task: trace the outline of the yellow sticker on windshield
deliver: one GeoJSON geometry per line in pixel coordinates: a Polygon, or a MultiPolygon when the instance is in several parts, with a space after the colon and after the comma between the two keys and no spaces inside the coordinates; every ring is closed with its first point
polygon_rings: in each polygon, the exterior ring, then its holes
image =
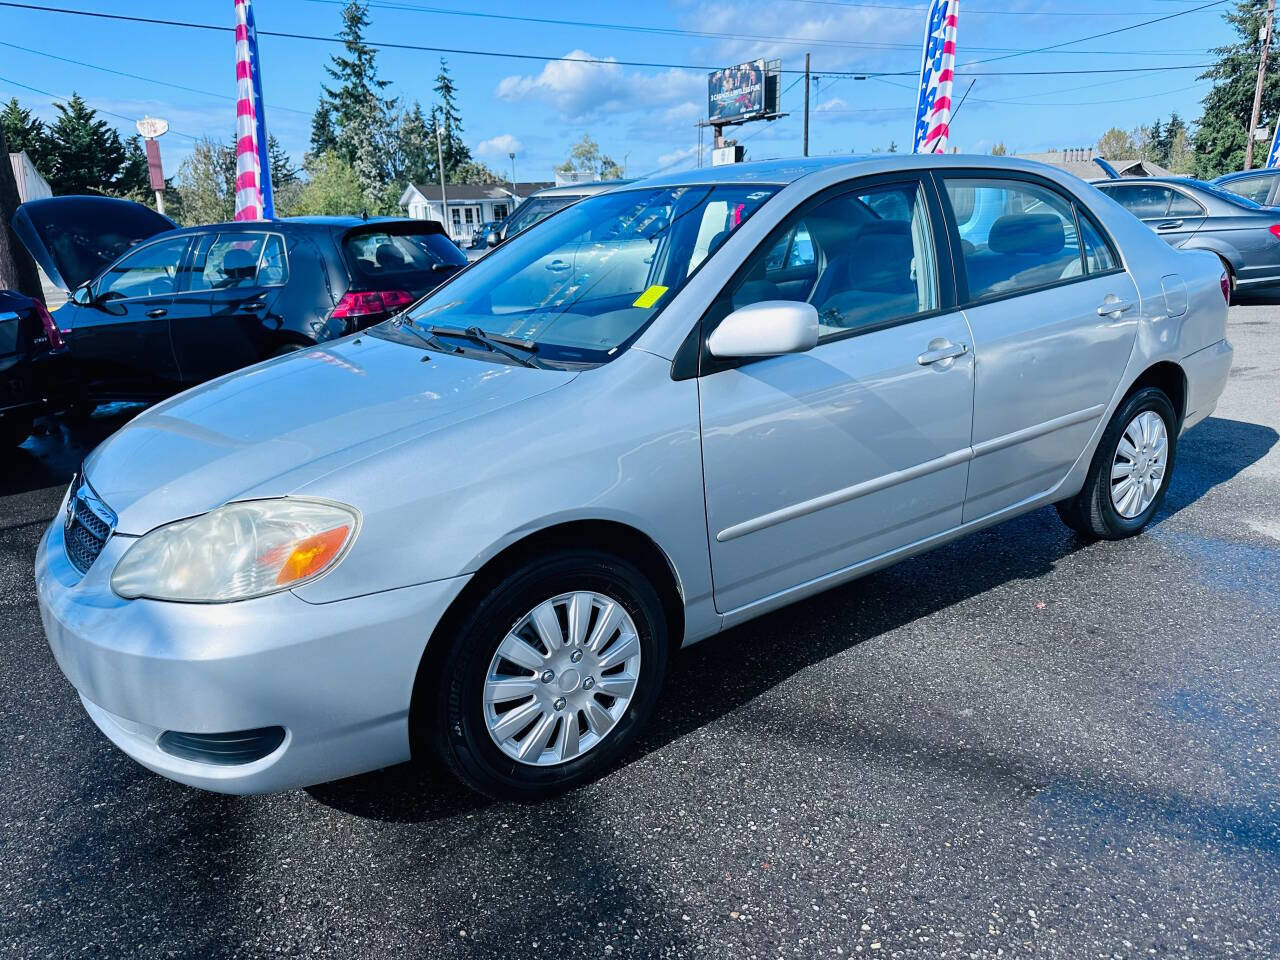
{"type": "Polygon", "coordinates": [[[653,306],[667,291],[669,287],[654,284],[647,289],[633,302],[633,306],[641,308],[648,308],[653,306]]]}

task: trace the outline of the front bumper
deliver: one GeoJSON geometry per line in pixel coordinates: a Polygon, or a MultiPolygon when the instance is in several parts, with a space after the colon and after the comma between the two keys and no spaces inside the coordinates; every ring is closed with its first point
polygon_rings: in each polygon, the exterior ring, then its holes
{"type": "Polygon", "coordinates": [[[83,578],[65,557],[61,511],[39,545],[35,571],[40,610],[49,645],[59,666],[79,694],[90,717],[115,744],[149,769],[185,784],[226,793],[264,793],[315,784],[402,762],[410,758],[408,715],[416,672],[432,629],[469,578],[460,577],[324,604],[310,604],[290,592],[228,604],[193,604],[121,599],[110,590],[109,574],[134,538],[114,535],[83,578]],[[285,740],[271,754],[250,763],[231,765],[197,762],[167,754],[157,744],[165,730],[209,734],[272,726],[285,727],[285,740]]]}

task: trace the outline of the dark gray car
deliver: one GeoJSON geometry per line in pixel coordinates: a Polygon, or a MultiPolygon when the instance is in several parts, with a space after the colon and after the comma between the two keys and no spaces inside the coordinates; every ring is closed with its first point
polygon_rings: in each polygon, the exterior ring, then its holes
{"type": "Polygon", "coordinates": [[[1217,253],[1228,273],[1232,290],[1280,283],[1280,210],[1269,208],[1212,184],[1190,178],[1165,177],[1161,178],[1126,178],[1095,181],[1095,186],[1146,223],[1172,246],[1182,249],[1203,249],[1217,253]]]}

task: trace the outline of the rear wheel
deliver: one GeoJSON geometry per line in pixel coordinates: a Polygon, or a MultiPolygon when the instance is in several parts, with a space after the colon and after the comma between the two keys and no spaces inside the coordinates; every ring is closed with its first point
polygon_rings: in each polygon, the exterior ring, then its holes
{"type": "Polygon", "coordinates": [[[433,704],[415,717],[415,723],[430,723],[432,729],[418,731],[431,737],[447,764],[468,786],[497,799],[531,801],[546,797],[597,776],[631,743],[651,713],[665,673],[668,643],[662,604],[652,585],[636,567],[620,558],[595,550],[567,550],[539,558],[535,564],[512,572],[493,585],[450,635],[436,638],[449,647],[435,664],[433,704]]]}
{"type": "Polygon", "coordinates": [[[1057,505],[1059,515],[1069,527],[1088,538],[1119,539],[1137,534],[1145,527],[1163,502],[1174,463],[1178,422],[1173,406],[1164,392],[1153,386],[1136,392],[1121,404],[1104,433],[1091,463],[1083,489],[1075,498],[1057,505]]]}

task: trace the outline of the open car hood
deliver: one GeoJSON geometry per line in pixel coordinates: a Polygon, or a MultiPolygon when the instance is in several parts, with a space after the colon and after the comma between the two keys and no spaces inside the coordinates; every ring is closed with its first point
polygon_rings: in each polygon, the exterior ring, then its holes
{"type": "Polygon", "coordinates": [[[13,228],[33,258],[55,285],[69,292],[98,276],[123,253],[136,243],[177,227],[168,218],[138,203],[123,199],[97,196],[59,196],[33,200],[20,205],[13,218],[13,228]]]}

